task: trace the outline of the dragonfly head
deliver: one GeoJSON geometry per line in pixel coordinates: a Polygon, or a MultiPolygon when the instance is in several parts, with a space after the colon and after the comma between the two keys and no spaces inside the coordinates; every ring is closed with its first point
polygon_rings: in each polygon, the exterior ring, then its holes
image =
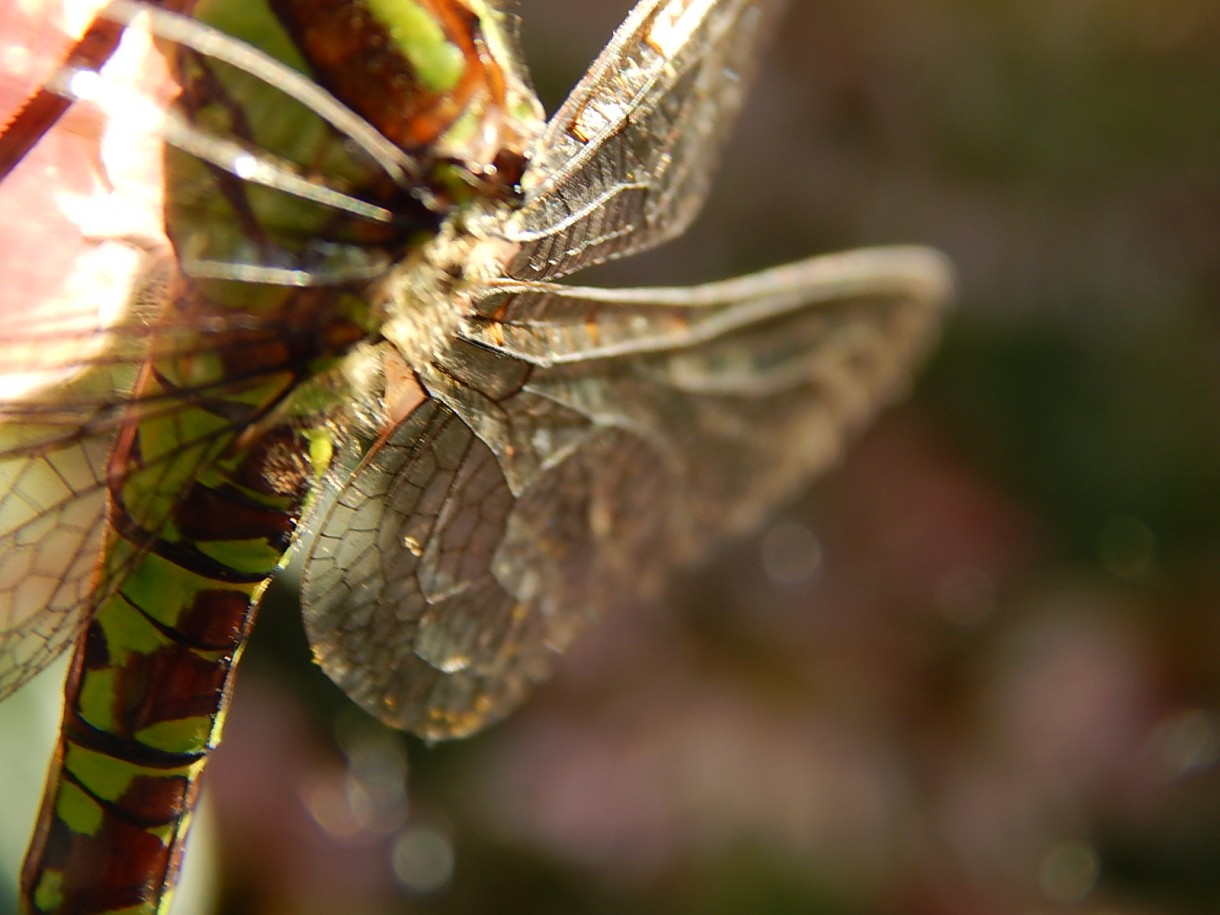
{"type": "Polygon", "coordinates": [[[301,51],[316,81],[422,165],[422,175],[442,207],[475,196],[501,198],[514,197],[523,167],[525,150],[542,129],[544,113],[524,71],[511,19],[485,0],[417,0],[408,4],[371,0],[362,3],[312,4],[272,0],[274,12],[301,51]]]}

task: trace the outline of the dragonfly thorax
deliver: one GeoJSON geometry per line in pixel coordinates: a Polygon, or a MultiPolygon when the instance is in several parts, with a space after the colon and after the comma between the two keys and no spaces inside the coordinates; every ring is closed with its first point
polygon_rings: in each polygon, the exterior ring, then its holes
{"type": "Polygon", "coordinates": [[[460,333],[463,325],[473,313],[473,297],[485,290],[488,281],[503,275],[504,267],[516,253],[518,246],[489,230],[501,221],[505,202],[487,202],[486,206],[459,210],[443,223],[438,234],[393,269],[381,284],[378,294],[385,319],[381,335],[392,344],[409,366],[435,363],[460,333]]]}

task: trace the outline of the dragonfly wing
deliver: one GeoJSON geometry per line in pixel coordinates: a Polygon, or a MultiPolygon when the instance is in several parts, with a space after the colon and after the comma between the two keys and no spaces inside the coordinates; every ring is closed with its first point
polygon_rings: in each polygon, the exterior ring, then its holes
{"type": "Polygon", "coordinates": [[[416,371],[429,396],[337,493],[308,557],[304,586],[307,623],[320,663],[357,701],[387,722],[434,739],[465,734],[510,712],[589,622],[613,605],[656,587],[669,567],[696,557],[725,536],[748,529],[835,458],[846,435],[900,389],[927,343],[951,288],[948,270],[940,256],[923,249],[891,249],[818,258],[743,279],[688,289],[608,291],[529,283],[496,290],[483,307],[488,313],[440,363],[416,371]]]}
{"type": "MultiPolygon", "coordinates": [[[[91,441],[34,459],[16,461],[0,459],[0,573],[0,697],[6,696],[55,659],[77,634],[89,597],[104,526],[104,500],[101,486],[107,452],[104,442],[91,441]]],[[[0,433],[0,449],[7,444],[0,433]]]]}
{"type": "Polygon", "coordinates": [[[753,74],[760,47],[770,33],[784,4],[778,0],[654,0],[639,4],[546,127],[524,179],[527,199],[504,233],[522,246],[507,273],[522,279],[551,279],[606,260],[652,247],[681,233],[698,212],[707,194],[720,151],[741,108],[753,74]]]}
{"type": "MultiPolygon", "coordinates": [[[[303,570],[305,624],[319,664],[354,700],[386,723],[432,739],[465,736],[506,715],[551,671],[556,656],[601,612],[608,598],[622,599],[633,577],[649,573],[648,564],[634,570],[621,565],[638,550],[651,546],[653,573],[662,560],[661,513],[649,510],[664,498],[662,477],[648,472],[655,457],[640,439],[524,391],[502,403],[501,427],[492,433],[486,417],[464,417],[440,398],[427,398],[344,486],[324,516],[303,570]],[[506,437],[523,447],[510,468],[505,461],[506,437]]],[[[445,396],[469,403],[484,398],[483,393],[453,389],[445,396]]]]}
{"type": "Polygon", "coordinates": [[[492,556],[513,503],[492,452],[450,408],[428,398],[354,474],[324,513],[304,569],[303,588],[306,626],[320,664],[353,699],[387,722],[425,735],[444,736],[472,731],[479,721],[462,722],[491,690],[512,690],[511,681],[519,676],[508,662],[498,663],[492,641],[506,638],[518,624],[512,596],[491,576],[492,556]],[[437,614],[443,615],[446,646],[427,632],[437,614]]]}
{"type": "MultiPolygon", "coordinates": [[[[115,436],[123,426],[155,417],[171,423],[198,398],[222,399],[261,378],[301,370],[273,345],[298,332],[299,316],[274,308],[300,288],[296,301],[325,297],[335,284],[354,288],[387,260],[371,237],[389,218],[384,207],[354,195],[387,185],[386,170],[405,166],[373,141],[337,104],[305,86],[290,97],[278,88],[290,71],[252,49],[195,22],[144,5],[87,0],[64,17],[61,3],[0,4],[0,308],[0,699],[48,664],[72,640],[87,612],[117,587],[142,550],[137,545],[101,575],[97,568],[105,528],[108,463],[115,436]],[[156,395],[137,394],[137,378],[152,349],[162,364],[213,366],[228,358],[245,375],[156,395]],[[181,268],[185,264],[198,282],[214,281],[248,308],[190,313],[181,268]],[[178,90],[163,52],[174,44],[190,102],[168,108],[178,90]],[[218,90],[211,77],[224,81],[227,118],[194,116],[218,90]],[[331,230],[325,243],[314,241],[318,224],[331,230]],[[303,152],[293,139],[304,132],[311,142],[303,152]],[[289,159],[290,151],[313,163],[309,169],[289,159]],[[173,287],[177,308],[166,309],[173,287]]],[[[208,444],[245,431],[240,420],[206,430],[207,441],[187,441],[139,467],[144,481],[126,507],[154,536],[180,499],[183,482],[208,461],[208,444]]]]}
{"type": "Polygon", "coordinates": [[[0,698],[10,693],[52,661],[73,640],[89,606],[104,528],[106,464],[119,417],[144,349],[139,328],[148,314],[132,304],[150,297],[163,278],[159,256],[159,202],[148,176],[159,182],[158,143],[129,144],[124,155],[132,170],[109,169],[100,150],[105,124],[72,110],[44,134],[30,134],[26,156],[8,156],[21,124],[11,117],[53,73],[80,32],[57,16],[62,10],[16,5],[0,13],[0,119],[8,125],[4,160],[11,169],[0,184],[0,272],[6,278],[0,291],[0,698]],[[135,171],[144,172],[139,183],[131,180],[135,171]]]}

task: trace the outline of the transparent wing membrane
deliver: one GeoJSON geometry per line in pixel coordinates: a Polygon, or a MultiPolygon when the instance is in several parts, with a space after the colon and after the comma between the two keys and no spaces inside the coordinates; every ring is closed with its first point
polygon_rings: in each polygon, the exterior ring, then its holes
{"type": "MultiPolygon", "coordinates": [[[[383,141],[361,145],[371,130],[334,111],[343,107],[290,68],[197,22],[137,4],[81,4],[71,19],[58,4],[6,4],[0,16],[0,156],[7,169],[0,181],[0,419],[0,698],[20,686],[71,643],[88,612],[121,584],[140,552],[101,571],[112,444],[121,427],[139,422],[167,422],[202,399],[222,401],[262,377],[302,370],[289,359],[268,357],[268,343],[299,332],[297,317],[265,306],[301,287],[361,287],[386,271],[389,260],[380,248],[349,243],[352,220],[381,224],[394,221],[386,207],[362,202],[350,193],[362,174],[395,187],[390,170],[405,184],[406,155],[383,141]],[[337,174],[346,164],[336,159],[305,169],[266,144],[276,137],[243,134],[232,117],[204,123],[168,106],[181,90],[163,56],[165,47],[188,48],[195,66],[226,67],[232,93],[272,93],[270,105],[297,104],[293,124],[310,126],[318,137],[342,123],[345,148],[355,149],[361,168],[337,174]],[[202,313],[185,305],[171,307],[184,267],[246,291],[262,308],[202,313]],[[136,384],[149,357],[176,365],[220,357],[235,367],[230,374],[183,389],[149,392],[136,384]],[[300,202],[286,230],[243,233],[233,227],[255,210],[271,225],[284,199],[300,202]],[[250,209],[229,190],[261,177],[267,198],[250,209]],[[165,145],[180,146],[171,176],[174,212],[167,228],[165,145]],[[49,99],[64,104],[32,129],[24,113],[49,99]],[[301,240],[301,221],[329,228],[327,236],[301,240]],[[90,37],[101,23],[113,39],[99,48],[90,37]]],[[[149,492],[156,492],[160,466],[168,479],[207,465],[217,443],[246,431],[237,420],[146,461],[149,492]]],[[[127,509],[147,518],[153,509],[136,504],[127,509]]]]}
{"type": "Polygon", "coordinates": [[[692,288],[600,290],[511,283],[488,295],[496,317],[473,323],[467,332],[478,347],[454,346],[440,363],[417,373],[430,395],[335,495],[306,563],[306,621],[322,665],[355,699],[383,720],[433,738],[459,736],[511,711],[584,627],[611,607],[656,586],[669,566],[695,558],[719,538],[749,529],[839,454],[847,436],[904,387],[911,365],[928,346],[952,281],[944,259],[928,249],[902,248],[831,255],[736,280],[692,288]]]}
{"type": "Polygon", "coordinates": [[[685,0],[681,2],[650,0],[637,6],[546,127],[524,179],[527,202],[505,227],[505,235],[522,246],[506,272],[520,279],[554,279],[590,265],[650,248],[683,232],[703,205],[723,146],[738,115],[757,66],[757,57],[785,4],[779,0],[685,0]]]}
{"type": "Polygon", "coordinates": [[[302,415],[334,432],[341,455],[319,499],[304,569],[305,620],[320,664],[356,701],[385,721],[435,739],[468,734],[513,710],[590,622],[617,604],[658,587],[670,567],[700,557],[717,539],[747,530],[837,457],[850,434],[904,388],[951,295],[950,270],[938,254],[918,247],[847,252],[690,288],[603,290],[551,282],[588,266],[654,246],[681,232],[697,214],[782,2],[770,0],[644,0],[545,127],[527,112],[523,72],[492,73],[478,112],[527,150],[486,148],[494,130],[469,140],[470,162],[455,153],[469,132],[458,111],[438,163],[428,149],[403,151],[314,80],[264,5],[234,38],[174,13],[123,0],[94,20],[0,12],[0,113],[12,127],[0,140],[0,264],[8,281],[0,287],[0,697],[18,686],[70,643],[86,613],[115,589],[140,556],[102,563],[108,487],[115,482],[113,442],[134,424],[175,423],[188,405],[224,401],[264,378],[286,376],[283,401],[197,436],[177,428],[175,449],[149,459],[146,517],[168,518],[186,473],[204,471],[218,450],[248,443],[272,414],[302,415]],[[68,103],[45,133],[27,133],[18,111],[40,93],[68,103]],[[97,21],[119,32],[114,49],[82,58],[73,51],[97,21]],[[279,352],[281,340],[336,340],[322,347],[338,366],[279,352]],[[361,314],[358,331],[328,323],[334,310],[361,314]],[[164,364],[176,368],[172,386],[145,383],[164,364]]]}

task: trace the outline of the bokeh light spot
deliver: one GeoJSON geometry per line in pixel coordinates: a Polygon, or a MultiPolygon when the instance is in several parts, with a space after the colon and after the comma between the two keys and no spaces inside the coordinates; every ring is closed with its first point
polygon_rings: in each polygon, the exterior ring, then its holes
{"type": "Polygon", "coordinates": [[[1066,841],[1053,846],[1044,857],[1039,868],[1039,885],[1048,898],[1057,902],[1070,904],[1083,900],[1095,887],[1099,874],[1099,861],[1095,850],[1086,843],[1075,841],[1066,841]]]}
{"type": "Polygon", "coordinates": [[[1220,761],[1220,715],[1201,709],[1191,709],[1171,716],[1160,722],[1150,736],[1147,747],[1157,774],[1170,781],[1213,765],[1220,761]]]}
{"type": "Polygon", "coordinates": [[[449,838],[431,825],[416,824],[408,827],[399,834],[391,853],[392,866],[396,877],[404,887],[419,893],[432,893],[444,887],[452,877],[454,866],[454,852],[449,838]]]}
{"type": "Polygon", "coordinates": [[[822,561],[822,548],[814,534],[806,525],[791,520],[773,526],[764,537],[761,547],[762,562],[769,577],[778,584],[793,584],[807,579],[818,569],[822,561]]]}

